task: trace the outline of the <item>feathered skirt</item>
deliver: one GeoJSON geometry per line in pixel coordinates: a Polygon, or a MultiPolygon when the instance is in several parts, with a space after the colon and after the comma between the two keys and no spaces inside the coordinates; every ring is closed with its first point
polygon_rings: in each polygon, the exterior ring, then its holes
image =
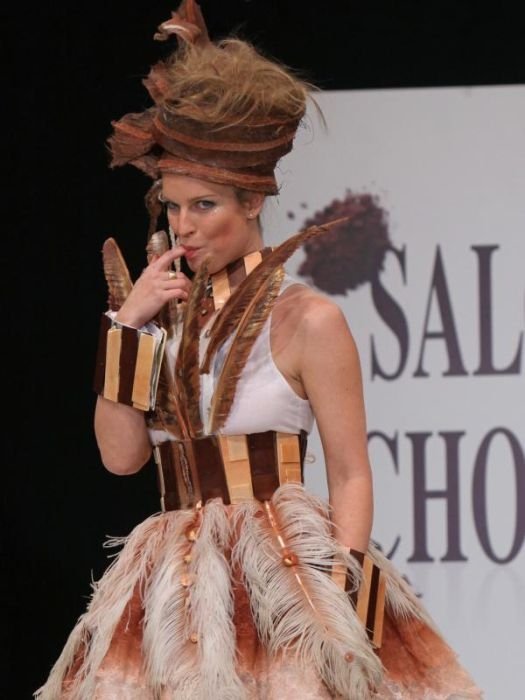
{"type": "Polygon", "coordinates": [[[45,685],[34,694],[37,700],[318,700],[331,698],[364,699],[437,700],[481,697],[481,693],[436,629],[417,597],[389,561],[372,545],[367,553],[382,570],[386,585],[383,643],[379,650],[373,648],[349,595],[329,575],[336,560],[348,568],[358,586],[361,574],[358,562],[333,538],[327,503],[306,492],[300,484],[284,484],[265,505],[255,499],[227,507],[220,498],[208,501],[200,508],[167,512],[152,516],[136,527],[126,539],[109,542],[123,547],[95,587],[90,604],[74,628],[45,685]],[[283,565],[283,552],[292,560],[283,565]]]}

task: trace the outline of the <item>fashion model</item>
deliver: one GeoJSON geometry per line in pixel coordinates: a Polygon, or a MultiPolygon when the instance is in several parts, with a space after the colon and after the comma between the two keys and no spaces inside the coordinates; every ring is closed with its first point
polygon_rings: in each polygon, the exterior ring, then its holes
{"type": "Polygon", "coordinates": [[[48,679],[34,695],[39,700],[205,700],[409,699],[481,698],[480,693],[403,577],[370,540],[373,502],[361,373],[357,349],[344,315],[332,301],[289,276],[282,265],[305,241],[321,235],[339,222],[304,229],[276,247],[264,246],[260,216],[266,197],[278,194],[275,165],[290,149],[314,88],[276,61],[268,59],[247,42],[232,38],[213,43],[196,2],[187,0],[158,29],[157,40],[177,39],[176,51],[153,67],[145,82],[153,106],[115,121],[109,141],[113,167],[132,163],[154,180],[146,199],[151,218],[143,273],[133,283],[115,239],[104,243],[103,262],[109,290],[109,309],[103,313],[95,378],[96,399],[95,430],[102,461],[115,474],[134,474],[154,456],[157,467],[162,510],[135,527],[94,589],[90,604],[75,626],[48,679]],[[321,436],[329,494],[327,503],[302,487],[306,441],[315,419],[321,436]],[[167,231],[156,228],[163,208],[167,216],[167,231]]]}

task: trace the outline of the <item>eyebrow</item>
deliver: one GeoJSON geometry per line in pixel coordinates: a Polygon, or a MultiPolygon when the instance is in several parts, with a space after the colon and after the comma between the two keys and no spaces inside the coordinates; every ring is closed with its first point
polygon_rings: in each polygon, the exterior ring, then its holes
{"type": "MultiPolygon", "coordinates": [[[[206,194],[197,196],[190,199],[189,202],[192,203],[200,200],[207,199],[213,199],[218,195],[210,194],[206,194]]],[[[158,197],[160,202],[165,203],[177,204],[176,201],[168,197],[162,192],[160,192],[158,197]]]]}

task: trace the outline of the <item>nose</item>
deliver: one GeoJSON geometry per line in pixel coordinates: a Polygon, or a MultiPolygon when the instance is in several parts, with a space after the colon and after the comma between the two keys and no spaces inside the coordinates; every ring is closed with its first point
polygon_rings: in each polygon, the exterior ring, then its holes
{"type": "Polygon", "coordinates": [[[193,218],[188,209],[181,207],[172,221],[172,225],[179,237],[187,237],[194,233],[195,229],[193,218]]]}

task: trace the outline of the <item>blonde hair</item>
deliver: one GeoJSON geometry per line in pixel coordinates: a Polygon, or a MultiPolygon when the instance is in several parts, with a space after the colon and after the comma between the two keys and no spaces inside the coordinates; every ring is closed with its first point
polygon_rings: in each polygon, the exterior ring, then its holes
{"type": "Polygon", "coordinates": [[[235,38],[229,38],[219,42],[198,46],[184,44],[166,60],[166,86],[164,107],[169,113],[171,104],[179,116],[197,120],[216,130],[245,122],[263,121],[276,119],[280,121],[295,120],[299,121],[305,114],[307,100],[311,92],[317,90],[314,86],[295,75],[292,70],[277,61],[266,58],[249,42],[235,38]]]}

